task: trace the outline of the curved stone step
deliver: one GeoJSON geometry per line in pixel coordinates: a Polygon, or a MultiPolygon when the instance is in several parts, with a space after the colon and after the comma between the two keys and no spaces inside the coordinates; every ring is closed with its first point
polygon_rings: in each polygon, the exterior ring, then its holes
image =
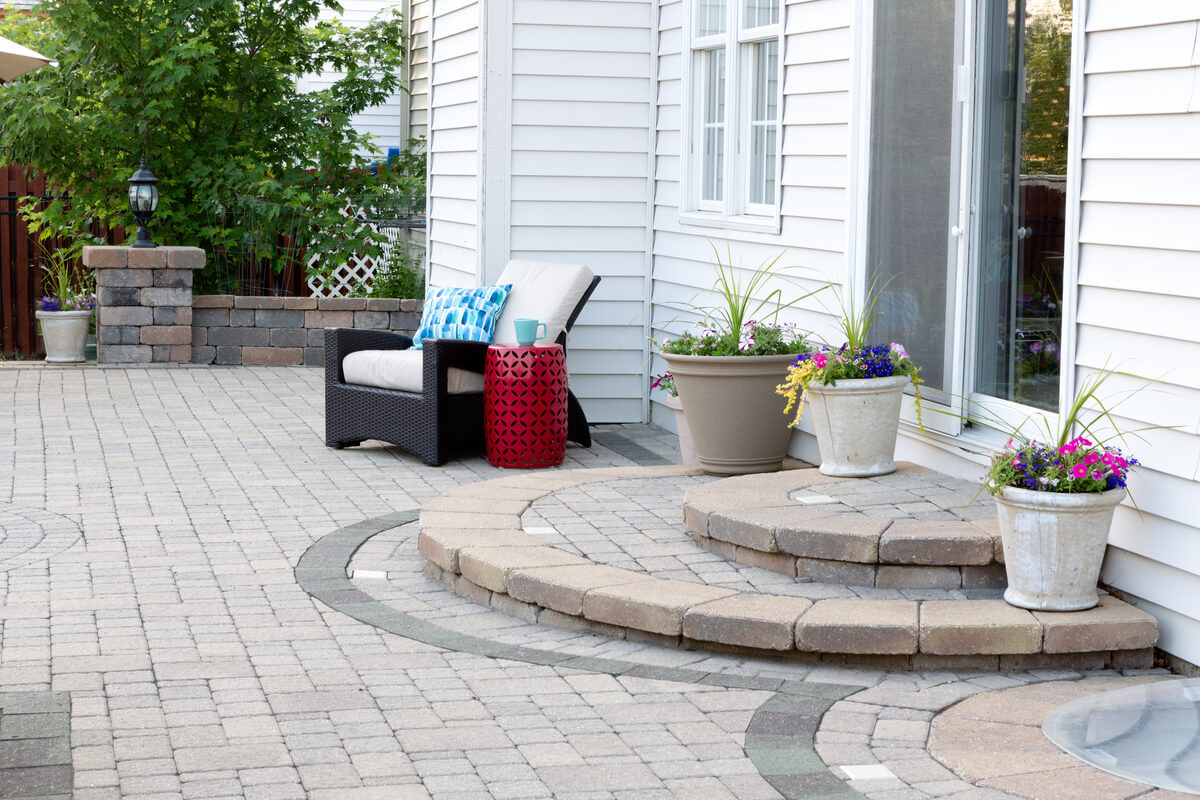
{"type": "Polygon", "coordinates": [[[684,518],[698,545],[725,558],[804,579],[848,585],[889,588],[992,589],[1005,587],[1002,549],[993,500],[986,495],[972,497],[970,484],[903,462],[895,474],[867,479],[850,479],[826,476],[815,469],[797,469],[762,475],[732,477],[689,489],[684,501],[684,518]]]}
{"type": "MultiPolygon", "coordinates": [[[[1155,618],[1108,595],[1092,610],[1067,613],[1032,612],[1015,608],[996,598],[949,600],[806,599],[779,595],[743,593],[719,586],[656,578],[647,574],[600,564],[540,543],[537,537],[521,532],[521,511],[539,497],[585,483],[697,474],[694,468],[666,466],[538,473],[504,478],[457,488],[430,503],[422,513],[418,548],[428,562],[428,573],[460,594],[531,621],[619,637],[639,638],[696,649],[715,648],[900,666],[1020,669],[1042,666],[1096,667],[1148,665],[1158,635],[1155,618]]],[[[757,478],[724,497],[780,496],[779,487],[799,478],[776,474],[757,478]]],[[[704,502],[715,502],[720,493],[708,493],[704,502]]],[[[709,514],[725,512],[713,506],[709,514]]]]}

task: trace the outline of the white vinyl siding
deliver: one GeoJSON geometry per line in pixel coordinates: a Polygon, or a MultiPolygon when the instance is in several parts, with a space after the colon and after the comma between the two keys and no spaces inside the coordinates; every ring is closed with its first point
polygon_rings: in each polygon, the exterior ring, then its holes
{"type": "Polygon", "coordinates": [[[481,136],[480,125],[481,5],[475,0],[453,0],[436,3],[429,22],[428,139],[429,198],[427,209],[428,258],[427,275],[430,286],[478,286],[481,278],[479,245],[480,237],[480,183],[481,136]]]}
{"type": "MultiPolygon", "coordinates": [[[[1129,483],[1141,514],[1128,507],[1118,510],[1102,578],[1158,617],[1162,626],[1161,648],[1193,663],[1200,663],[1200,481],[1200,255],[1200,96],[1200,56],[1196,43],[1200,28],[1200,6],[1193,2],[1127,3],[1122,0],[1090,0],[1086,23],[1085,82],[1076,365],[1079,378],[1106,365],[1152,378],[1154,385],[1121,404],[1116,415],[1126,427],[1179,426],[1143,433],[1144,440],[1130,439],[1129,447],[1143,463],[1129,483]]],[[[1113,389],[1135,389],[1139,383],[1123,378],[1113,382],[1113,389]]]]}
{"type": "MultiPolygon", "coordinates": [[[[511,23],[511,91],[508,178],[508,257],[585,264],[603,279],[571,333],[568,362],[572,387],[592,422],[642,422],[647,369],[645,353],[645,290],[652,105],[651,34],[654,6],[649,0],[513,0],[511,23]]],[[[489,122],[504,116],[488,109],[489,122]]],[[[505,202],[499,192],[487,202],[505,202]]],[[[505,166],[488,163],[489,171],[505,166]]]]}
{"type": "Polygon", "coordinates": [[[432,0],[410,0],[408,76],[410,99],[409,131],[411,137],[419,138],[428,136],[429,98],[430,48],[429,44],[432,0]]]}
{"type": "MultiPolygon", "coordinates": [[[[734,260],[750,270],[784,252],[779,264],[803,268],[787,271],[798,280],[777,282],[788,298],[832,280],[840,285],[845,279],[849,174],[852,4],[849,0],[813,0],[786,2],[780,10],[782,74],[780,197],[779,233],[743,230],[733,225],[699,226],[681,223],[681,144],[683,138],[684,0],[663,1],[659,13],[657,148],[655,161],[654,212],[653,337],[659,341],[688,327],[696,318],[678,307],[683,303],[714,304],[719,300],[708,292],[714,279],[710,241],[724,253],[728,244],[734,260]]],[[[785,313],[783,317],[830,339],[835,333],[835,320],[822,306],[836,308],[831,299],[805,301],[803,309],[785,313]]],[[[661,392],[653,392],[654,422],[673,427],[673,415],[666,409],[661,392]]],[[[652,371],[661,372],[665,365],[655,358],[652,371]]]]}

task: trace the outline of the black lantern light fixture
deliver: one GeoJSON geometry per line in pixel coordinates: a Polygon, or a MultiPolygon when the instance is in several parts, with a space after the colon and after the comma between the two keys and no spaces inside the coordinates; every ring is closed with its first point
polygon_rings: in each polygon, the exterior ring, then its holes
{"type": "Polygon", "coordinates": [[[146,168],[146,159],[143,154],[140,169],[129,179],[128,200],[130,209],[139,226],[133,248],[153,248],[157,246],[151,239],[147,226],[158,207],[159,200],[158,179],[146,168]]]}

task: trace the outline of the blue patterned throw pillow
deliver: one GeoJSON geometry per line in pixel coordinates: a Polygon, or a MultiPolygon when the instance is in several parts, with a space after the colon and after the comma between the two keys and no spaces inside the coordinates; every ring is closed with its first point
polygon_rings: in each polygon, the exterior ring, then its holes
{"type": "Polygon", "coordinates": [[[430,290],[425,301],[421,326],[414,336],[413,349],[421,349],[424,338],[467,340],[491,343],[496,323],[512,285],[506,284],[469,289],[461,288],[439,288],[430,290]]]}

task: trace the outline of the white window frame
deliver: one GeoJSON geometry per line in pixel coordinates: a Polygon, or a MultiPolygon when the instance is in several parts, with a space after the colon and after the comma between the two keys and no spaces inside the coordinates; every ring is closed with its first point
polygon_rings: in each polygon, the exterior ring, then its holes
{"type": "Polygon", "coordinates": [[[725,32],[703,36],[696,35],[698,0],[686,2],[683,68],[683,93],[680,222],[684,224],[732,229],[778,233],[780,224],[783,122],[783,17],[787,6],[780,0],[779,22],[753,28],[742,27],[747,0],[726,0],[725,32]],[[775,189],[772,203],[750,203],[750,190],[754,63],[753,44],[777,41],[775,85],[776,125],[773,180],[775,189]],[[718,47],[725,50],[724,139],[721,200],[702,200],[704,183],[705,67],[708,54],[718,47]]]}

